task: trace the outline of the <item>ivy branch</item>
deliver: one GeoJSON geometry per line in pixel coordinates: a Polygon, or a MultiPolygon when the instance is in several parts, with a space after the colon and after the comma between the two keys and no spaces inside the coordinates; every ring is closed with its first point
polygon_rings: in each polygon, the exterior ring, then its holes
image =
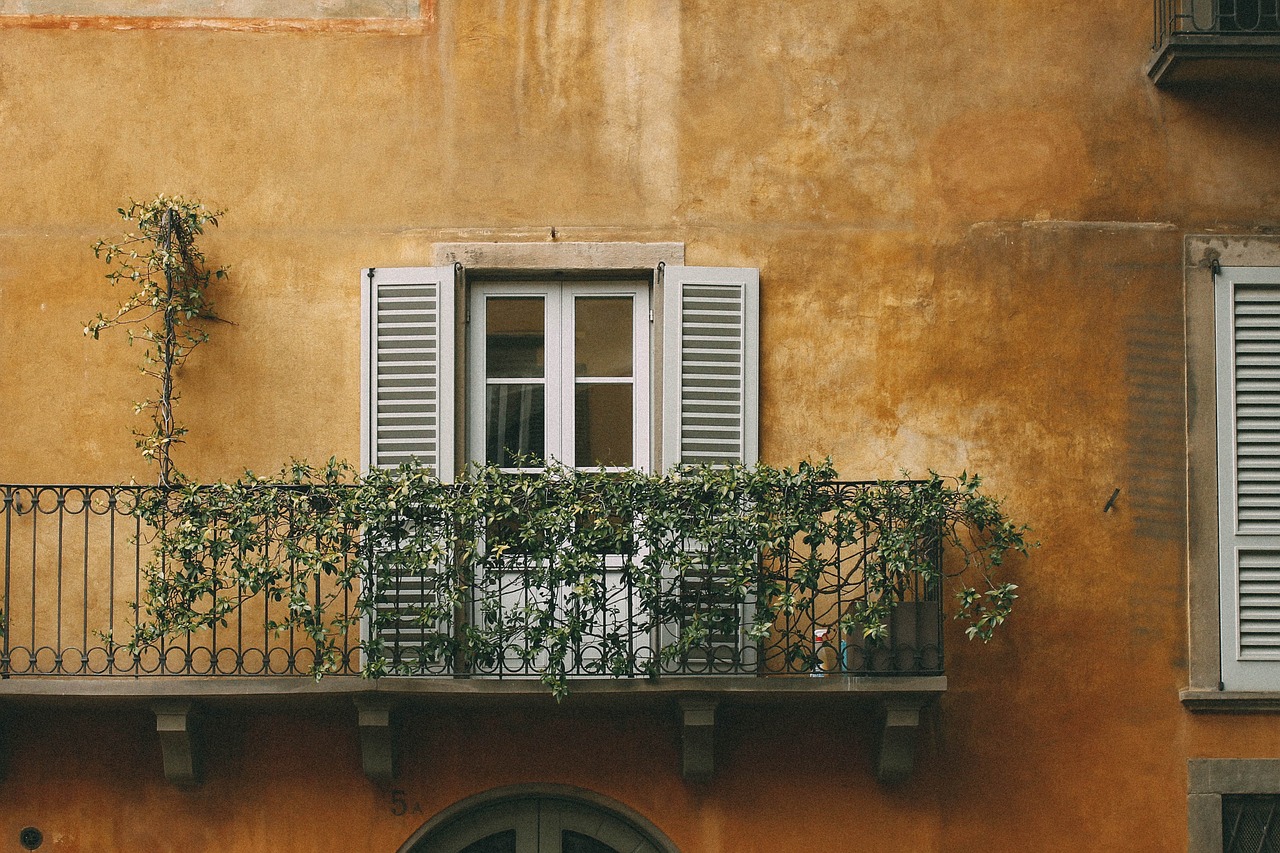
{"type": "Polygon", "coordinates": [[[84,327],[84,334],[97,340],[102,331],[118,327],[124,328],[130,345],[139,338],[145,345],[140,372],[159,384],[157,395],[135,403],[135,413],[147,413],[152,425],[148,431],[134,430],[136,444],[145,459],[159,463],[159,485],[169,486],[175,478],[171,452],[188,430],[176,423],[173,409],[179,397],[174,387],[174,375],[195,348],[209,339],[203,323],[218,320],[206,293],[212,281],[226,276],[225,268],[208,269],[196,241],[207,225],[216,226],[223,211],[211,210],[198,202],[162,194],[147,202],[132,201],[117,211],[126,222],[136,222],[138,228],[115,241],[99,240],[92,246],[95,255],[113,268],[105,275],[112,286],[124,285],[132,291],[110,316],[100,313],[84,327]]]}

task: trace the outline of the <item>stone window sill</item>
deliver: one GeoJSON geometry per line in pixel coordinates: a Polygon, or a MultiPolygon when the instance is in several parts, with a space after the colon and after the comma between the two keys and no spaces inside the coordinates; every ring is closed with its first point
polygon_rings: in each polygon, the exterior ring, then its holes
{"type": "Polygon", "coordinates": [[[1180,700],[1186,709],[1193,712],[1210,713],[1239,713],[1272,712],[1280,711],[1280,691],[1233,691],[1196,688],[1188,688],[1180,691],[1180,700]]]}

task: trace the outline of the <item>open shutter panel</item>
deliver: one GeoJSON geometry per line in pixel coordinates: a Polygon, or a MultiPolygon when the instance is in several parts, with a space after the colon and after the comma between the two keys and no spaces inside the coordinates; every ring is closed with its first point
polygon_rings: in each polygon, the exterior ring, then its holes
{"type": "MultiPolygon", "coordinates": [[[[362,271],[363,334],[362,462],[365,467],[394,466],[415,460],[444,480],[451,480],[454,472],[454,342],[455,266],[419,268],[379,268],[362,271]]],[[[375,604],[388,672],[396,674],[417,674],[439,670],[444,665],[427,654],[437,636],[453,631],[449,620],[424,621],[421,617],[424,606],[437,604],[433,578],[394,574],[381,578],[375,604]]]]}
{"type": "Polygon", "coordinates": [[[365,359],[362,423],[365,466],[395,466],[415,459],[445,481],[454,474],[454,330],[455,266],[442,267],[370,269],[363,272],[365,359]]]}
{"type": "MultiPolygon", "coordinates": [[[[663,274],[663,467],[681,464],[754,464],[758,457],[758,379],[759,277],[756,269],[689,267],[665,267],[663,274]]],[[[753,591],[744,596],[733,591],[730,581],[699,557],[707,550],[704,543],[690,542],[686,545],[695,562],[681,579],[681,594],[686,606],[698,612],[708,633],[704,646],[691,649],[678,666],[689,673],[753,673],[758,666],[757,648],[748,633],[755,619],[756,599],[753,591]]],[[[663,646],[675,642],[683,625],[664,625],[658,639],[663,646]]]]}
{"type": "Polygon", "coordinates": [[[1280,690],[1280,270],[1265,268],[1228,268],[1217,278],[1219,499],[1223,682],[1227,690],[1280,690]]]}
{"type": "Polygon", "coordinates": [[[742,268],[666,267],[663,274],[664,325],[663,404],[663,463],[666,468],[676,464],[728,464],[736,462],[754,464],[758,457],[758,388],[759,270],[742,268]]]}

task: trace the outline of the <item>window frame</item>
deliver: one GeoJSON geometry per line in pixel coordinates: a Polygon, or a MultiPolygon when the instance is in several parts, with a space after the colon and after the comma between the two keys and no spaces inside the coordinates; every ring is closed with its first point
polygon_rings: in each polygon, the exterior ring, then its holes
{"type": "Polygon", "coordinates": [[[654,400],[661,396],[651,379],[652,351],[655,337],[651,311],[653,275],[642,278],[632,276],[607,278],[593,275],[589,278],[542,275],[512,280],[470,275],[466,297],[469,321],[465,342],[458,344],[458,351],[466,353],[467,369],[474,377],[465,387],[467,428],[465,452],[469,463],[484,463],[487,444],[486,394],[489,381],[485,360],[485,301],[490,298],[536,297],[544,300],[545,363],[542,379],[546,412],[544,455],[563,463],[591,469],[593,464],[579,462],[573,448],[576,424],[575,393],[579,380],[572,368],[573,336],[578,298],[625,297],[632,298],[632,371],[627,383],[632,387],[632,464],[626,468],[651,471],[656,456],[651,428],[654,400]]]}
{"type": "Polygon", "coordinates": [[[1243,794],[1280,795],[1280,759],[1189,759],[1188,764],[1188,853],[1223,853],[1223,796],[1243,794]]]}
{"type": "MultiPolygon", "coordinates": [[[[616,278],[653,280],[653,271],[662,266],[685,266],[684,242],[554,241],[541,242],[523,241],[501,242],[449,242],[433,244],[431,262],[433,266],[461,265],[469,281],[562,276],[589,276],[596,279],[616,278]]],[[[662,397],[660,390],[664,388],[662,340],[657,328],[650,324],[650,369],[651,405],[662,397]]],[[[655,469],[667,463],[657,456],[662,447],[663,427],[661,412],[650,411],[650,463],[655,469]]],[[[467,359],[454,359],[454,388],[470,389],[467,359]]],[[[466,405],[459,405],[455,412],[454,435],[471,438],[466,405]]],[[[655,319],[663,316],[663,283],[659,281],[652,286],[649,307],[655,319]]],[[[455,341],[468,340],[465,310],[455,315],[455,341]]],[[[456,442],[454,470],[462,470],[470,454],[463,442],[456,442]]],[[[468,285],[459,277],[455,299],[458,305],[469,305],[468,285]]]]}
{"type": "Polygon", "coordinates": [[[759,421],[760,279],[759,268],[685,266],[682,244],[519,243],[437,244],[431,267],[369,267],[361,271],[361,469],[416,459],[446,481],[466,470],[467,460],[483,442],[470,442],[468,391],[473,385],[467,350],[472,340],[468,327],[471,282],[487,280],[636,280],[649,289],[649,316],[633,313],[633,322],[645,328],[649,362],[648,405],[642,414],[650,419],[647,454],[652,469],[663,470],[684,462],[751,465],[757,462],[759,421]],[[664,424],[675,434],[664,441],[664,424]]]}
{"type": "Polygon", "coordinates": [[[1183,276],[1185,314],[1188,467],[1187,582],[1188,620],[1188,686],[1179,692],[1184,706],[1193,711],[1280,711],[1280,678],[1272,690],[1229,689],[1223,682],[1219,514],[1218,348],[1215,271],[1223,267],[1276,267],[1280,274],[1280,237],[1249,235],[1188,235],[1184,243],[1183,276]]]}
{"type": "Polygon", "coordinates": [[[483,791],[450,805],[429,819],[399,847],[399,853],[444,853],[507,827],[516,828],[515,823],[522,820],[524,831],[542,833],[537,825],[537,811],[546,809],[547,829],[554,831],[565,829],[579,832],[613,846],[642,853],[680,853],[679,849],[659,827],[640,813],[621,802],[584,788],[554,783],[523,783],[483,791]],[[531,811],[534,817],[533,826],[529,821],[531,811]]]}

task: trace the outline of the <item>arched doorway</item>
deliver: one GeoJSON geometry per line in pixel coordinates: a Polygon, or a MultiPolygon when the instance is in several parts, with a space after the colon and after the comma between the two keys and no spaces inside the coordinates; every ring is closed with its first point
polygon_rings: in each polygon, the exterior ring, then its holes
{"type": "Polygon", "coordinates": [[[399,853],[679,853],[678,849],[650,822],[626,806],[584,789],[555,785],[520,785],[489,791],[456,803],[431,819],[401,846],[399,853]]]}

